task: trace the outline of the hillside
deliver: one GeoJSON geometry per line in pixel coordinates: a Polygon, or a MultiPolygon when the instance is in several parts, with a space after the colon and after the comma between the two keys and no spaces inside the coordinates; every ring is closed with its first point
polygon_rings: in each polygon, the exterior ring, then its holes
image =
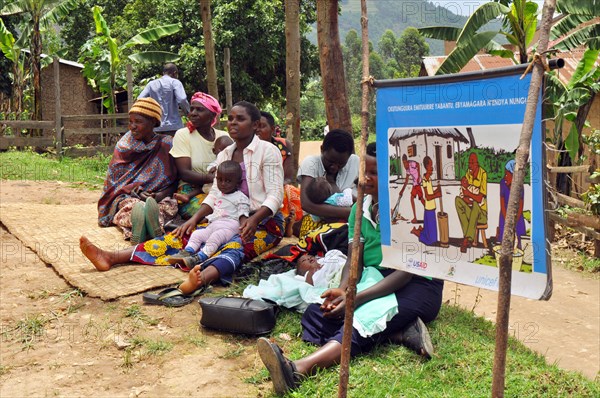
{"type": "MultiPolygon", "coordinates": [[[[468,15],[474,11],[473,3],[468,1],[457,1],[437,2],[433,3],[425,0],[367,0],[367,7],[369,22],[369,38],[376,48],[380,38],[386,29],[392,29],[397,37],[408,27],[443,26],[451,26],[462,27],[469,17],[459,15],[459,13],[468,15]],[[439,7],[440,3],[445,4],[447,8],[439,7]],[[463,7],[462,11],[459,7],[463,7]]],[[[360,33],[360,0],[340,0],[341,13],[339,19],[340,37],[343,43],[347,32],[353,28],[360,33]]],[[[443,41],[428,39],[431,55],[443,55],[443,41]]],[[[308,38],[316,44],[316,28],[308,38]]],[[[494,29],[499,29],[500,23],[493,23],[494,29]]]]}

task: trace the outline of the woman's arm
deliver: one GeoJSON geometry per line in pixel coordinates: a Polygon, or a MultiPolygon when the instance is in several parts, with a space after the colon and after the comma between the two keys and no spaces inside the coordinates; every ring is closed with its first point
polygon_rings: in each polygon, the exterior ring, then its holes
{"type": "Polygon", "coordinates": [[[325,220],[330,219],[345,219],[347,220],[350,214],[351,207],[340,207],[327,204],[316,204],[309,199],[305,189],[314,178],[303,174],[301,181],[301,189],[300,187],[302,209],[306,212],[320,217],[325,220]]]}
{"type": "Polygon", "coordinates": [[[356,308],[370,301],[387,295],[396,292],[402,288],[412,279],[413,275],[404,271],[396,270],[374,285],[358,293],[356,297],[355,308],[356,308]]]}
{"type": "Polygon", "coordinates": [[[156,192],[153,196],[156,201],[156,202],[160,202],[167,197],[171,196],[176,190],[177,186],[177,180],[172,183],[166,188],[160,191],[156,192]]]}
{"type": "Polygon", "coordinates": [[[290,153],[286,158],[283,163],[284,175],[284,184],[292,184],[294,181],[294,161],[293,148],[291,143],[287,140],[285,140],[286,146],[290,153]]]}
{"type": "Polygon", "coordinates": [[[179,178],[185,182],[195,185],[200,186],[204,184],[208,184],[212,183],[214,178],[214,174],[208,173],[200,173],[192,169],[192,163],[190,157],[179,157],[175,158],[175,162],[178,172],[179,178]]]}

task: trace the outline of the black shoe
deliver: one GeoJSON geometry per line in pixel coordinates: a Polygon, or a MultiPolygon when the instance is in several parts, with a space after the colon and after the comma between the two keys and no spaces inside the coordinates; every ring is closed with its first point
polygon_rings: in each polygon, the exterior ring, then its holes
{"type": "Polygon", "coordinates": [[[294,364],[289,360],[285,358],[280,347],[265,337],[260,337],[257,342],[258,352],[263,363],[269,372],[274,386],[275,393],[278,395],[284,395],[289,391],[297,388],[297,384],[299,376],[296,372],[294,364]]]}
{"type": "Polygon", "coordinates": [[[421,319],[418,316],[415,321],[414,321],[406,327],[401,332],[391,336],[389,338],[392,343],[401,344],[414,351],[418,354],[428,359],[432,357],[434,353],[433,345],[427,328],[421,319]]]}

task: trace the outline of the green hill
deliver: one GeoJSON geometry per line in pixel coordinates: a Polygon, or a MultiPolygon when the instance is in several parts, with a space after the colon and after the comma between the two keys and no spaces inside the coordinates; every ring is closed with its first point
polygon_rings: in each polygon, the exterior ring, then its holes
{"type": "MultiPolygon", "coordinates": [[[[462,27],[469,17],[460,14],[470,15],[474,10],[474,6],[467,1],[458,1],[446,2],[447,8],[441,7],[431,2],[424,0],[367,0],[369,39],[377,49],[377,44],[385,30],[390,29],[398,36],[408,27],[443,26],[451,26],[462,27]]],[[[353,29],[360,33],[360,0],[340,0],[341,13],[339,19],[340,38],[343,44],[346,35],[349,30],[353,29]]],[[[431,55],[443,55],[443,41],[428,39],[431,55]]],[[[316,44],[316,26],[309,39],[316,44]]],[[[500,22],[491,24],[495,29],[499,29],[500,22]]]]}

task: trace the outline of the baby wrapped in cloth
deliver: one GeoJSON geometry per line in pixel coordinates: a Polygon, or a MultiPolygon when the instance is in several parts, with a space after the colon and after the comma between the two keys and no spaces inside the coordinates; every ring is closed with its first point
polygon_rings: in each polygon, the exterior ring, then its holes
{"type": "MultiPolygon", "coordinates": [[[[243,293],[243,297],[260,300],[266,299],[276,303],[281,306],[303,312],[310,303],[320,303],[324,301],[321,297],[322,293],[329,288],[338,286],[341,278],[341,274],[346,262],[346,257],[340,250],[329,250],[323,257],[317,258],[320,268],[312,274],[312,285],[305,280],[306,276],[298,275],[297,270],[291,270],[285,273],[272,275],[266,280],[260,280],[258,285],[248,285],[243,293]]],[[[362,305],[355,310],[353,326],[364,338],[384,330],[387,322],[398,312],[396,299],[393,293],[362,305]]],[[[384,278],[375,267],[368,267],[363,270],[361,279],[357,285],[357,291],[359,292],[373,285],[384,278]]]]}

